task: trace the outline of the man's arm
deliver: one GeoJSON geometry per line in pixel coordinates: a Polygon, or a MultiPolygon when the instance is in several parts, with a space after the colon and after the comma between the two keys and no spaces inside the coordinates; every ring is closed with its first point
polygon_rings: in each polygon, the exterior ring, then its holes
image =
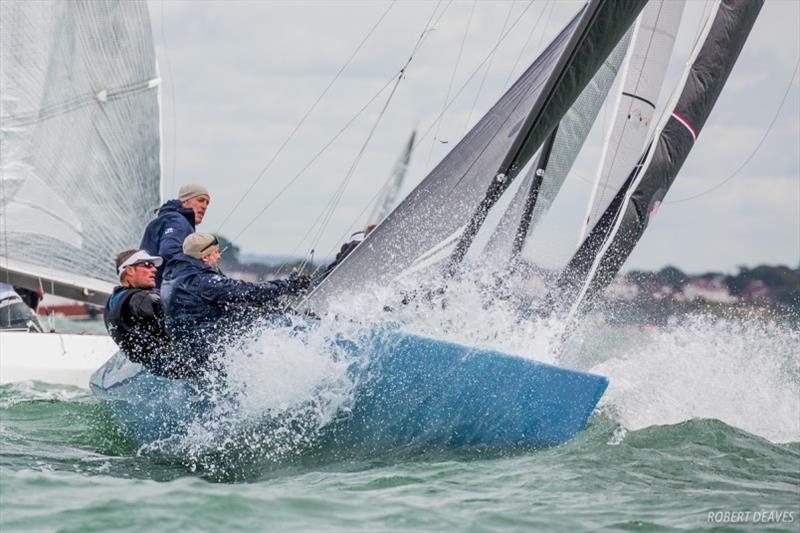
{"type": "Polygon", "coordinates": [[[163,319],[160,296],[159,292],[152,290],[140,290],[131,295],[126,304],[123,310],[126,321],[131,322],[146,322],[163,319]]]}
{"type": "Polygon", "coordinates": [[[264,282],[246,282],[219,275],[202,278],[203,286],[199,292],[212,301],[221,302],[269,304],[279,297],[285,295],[299,294],[308,287],[308,278],[304,276],[293,279],[264,282]]]}
{"type": "Polygon", "coordinates": [[[163,258],[165,263],[183,251],[183,241],[192,231],[191,227],[183,220],[169,220],[164,223],[159,243],[159,247],[157,255],[163,258]]]}

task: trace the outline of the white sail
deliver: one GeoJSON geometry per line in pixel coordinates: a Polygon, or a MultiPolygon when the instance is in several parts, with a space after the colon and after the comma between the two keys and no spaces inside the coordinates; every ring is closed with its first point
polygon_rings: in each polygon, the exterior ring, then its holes
{"type": "Polygon", "coordinates": [[[39,2],[0,2],[0,214],[0,279],[14,278],[16,284],[34,288],[65,283],[73,287],[66,296],[75,297],[74,289],[84,283],[88,301],[101,301],[116,277],[113,266],[115,253],[137,246],[144,227],[160,200],[160,148],[157,64],[146,2],[118,0],[78,1],[55,0],[39,2]]]}
{"type": "Polygon", "coordinates": [[[606,136],[600,164],[595,180],[579,240],[582,241],[604,212],[640,157],[654,125],[654,113],[669,62],[685,5],[685,0],[651,0],[643,10],[634,28],[634,35],[624,64],[621,86],[612,115],[615,119],[610,126],[606,136]]]}

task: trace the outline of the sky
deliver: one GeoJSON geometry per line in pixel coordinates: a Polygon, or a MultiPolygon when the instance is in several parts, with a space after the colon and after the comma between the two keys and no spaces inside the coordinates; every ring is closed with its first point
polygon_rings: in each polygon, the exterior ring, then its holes
{"type": "MultiPolygon", "coordinates": [[[[317,259],[332,256],[349,234],[367,224],[366,216],[412,131],[424,136],[415,149],[401,197],[409,192],[499,97],[583,4],[572,0],[462,1],[201,1],[148,0],[162,83],[162,185],[165,198],[174,197],[181,183],[199,183],[211,190],[212,204],[199,230],[221,233],[239,245],[244,253],[305,256],[313,247],[317,259]],[[414,50],[402,81],[394,81],[414,50]],[[322,215],[332,201],[336,205],[330,218],[322,215]],[[419,38],[433,16],[432,29],[419,38]],[[437,123],[446,101],[453,101],[437,123]],[[346,184],[338,202],[335,192],[346,184]]],[[[670,264],[692,273],[711,271],[735,272],[739,265],[800,264],[800,80],[800,1],[772,0],[765,5],[724,90],[679,176],[625,268],[657,269],[670,264]]],[[[563,264],[578,245],[579,221],[583,218],[600,155],[610,104],[606,104],[563,189],[525,253],[547,267],[563,264]]],[[[663,102],[675,87],[709,5],[705,0],[688,0],[661,98],[663,102]]]]}

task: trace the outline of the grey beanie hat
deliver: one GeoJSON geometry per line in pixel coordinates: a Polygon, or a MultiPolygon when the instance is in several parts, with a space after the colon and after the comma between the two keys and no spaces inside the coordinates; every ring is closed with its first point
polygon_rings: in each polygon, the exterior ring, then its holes
{"type": "Polygon", "coordinates": [[[185,201],[194,197],[204,195],[208,196],[210,199],[210,194],[206,188],[200,185],[194,184],[185,184],[179,189],[178,196],[179,201],[185,201]]]}
{"type": "Polygon", "coordinates": [[[209,255],[214,251],[219,249],[219,244],[217,239],[214,235],[205,233],[193,233],[186,237],[183,243],[183,253],[197,259],[201,259],[209,255]]]}

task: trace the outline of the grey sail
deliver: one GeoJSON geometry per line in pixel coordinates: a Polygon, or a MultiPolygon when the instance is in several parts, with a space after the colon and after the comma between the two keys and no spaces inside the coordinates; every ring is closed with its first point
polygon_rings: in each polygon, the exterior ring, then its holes
{"type": "Polygon", "coordinates": [[[613,279],[641,237],[651,217],[655,213],[695,143],[719,96],[746,40],[763,4],[763,0],[724,0],[719,3],[706,29],[705,39],[701,39],[695,50],[694,58],[684,75],[682,89],[670,107],[673,111],[661,121],[656,131],[656,138],[609,206],[592,229],[561,275],[556,288],[547,299],[556,306],[570,305],[573,314],[591,306],[597,296],[613,279]]]}
{"type": "Polygon", "coordinates": [[[401,187],[407,172],[410,162],[416,136],[416,131],[413,131],[409,139],[403,152],[397,161],[387,182],[383,188],[381,195],[376,202],[375,207],[367,220],[372,224],[377,224],[385,218],[392,210],[396,205],[401,187]]]}
{"type": "Polygon", "coordinates": [[[644,0],[593,0],[585,5],[505,94],[453,149],[383,222],[306,299],[304,306],[317,312],[325,312],[330,302],[348,291],[361,289],[367,284],[380,284],[393,280],[418,258],[458,231],[479,210],[489,208],[551,132],[631,24],[643,6],[644,0]],[[503,183],[496,181],[498,174],[507,176],[503,183]]]}
{"type": "Polygon", "coordinates": [[[0,2],[0,232],[0,279],[31,288],[39,286],[64,296],[102,303],[116,278],[113,262],[115,253],[136,246],[145,225],[160,200],[160,142],[157,68],[148,12],[145,1],[91,1],[0,2]]]}
{"type": "Polygon", "coordinates": [[[485,251],[488,260],[494,264],[501,265],[519,254],[529,233],[549,210],[566,179],[590,131],[618,73],[628,47],[632,30],[628,30],[560,122],[557,128],[545,144],[535,165],[531,167],[487,243],[485,251]]]}

